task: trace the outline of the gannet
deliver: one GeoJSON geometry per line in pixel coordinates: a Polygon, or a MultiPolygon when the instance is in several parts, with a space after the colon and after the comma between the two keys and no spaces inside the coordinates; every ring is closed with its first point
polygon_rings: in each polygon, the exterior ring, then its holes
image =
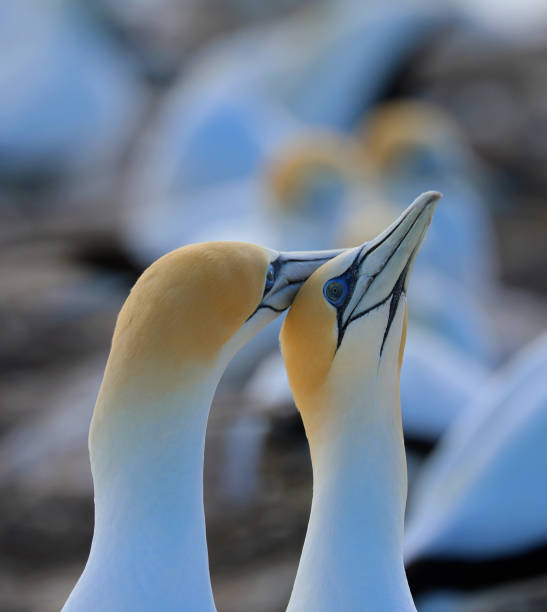
{"type": "Polygon", "coordinates": [[[209,575],[203,504],[203,457],[206,425],[212,397],[224,369],[237,350],[270,321],[289,306],[301,283],[321,264],[341,251],[281,253],[246,243],[217,242],[189,245],[171,252],[151,265],[137,281],[119,314],[109,356],[90,427],[89,448],[95,491],[95,526],[91,549],[85,569],[64,607],[65,612],[140,610],[215,610],[209,575]]]}
{"type": "Polygon", "coordinates": [[[313,467],[314,489],[310,519],[297,575],[288,607],[288,611],[379,610],[415,610],[403,567],[403,527],[407,480],[399,397],[399,373],[403,355],[406,324],[406,293],[410,268],[428,227],[439,193],[424,193],[386,230],[374,240],[344,253],[316,271],[303,286],[285,320],[280,336],[281,348],[294,397],[301,414],[310,446],[313,467]]]}
{"type": "Polygon", "coordinates": [[[409,194],[434,180],[443,191],[443,205],[436,217],[436,221],[423,246],[419,265],[432,264],[451,278],[476,291],[481,290],[496,277],[496,262],[493,232],[485,198],[486,171],[474,157],[454,119],[442,109],[434,104],[412,99],[403,99],[380,105],[367,116],[361,129],[361,140],[363,160],[367,167],[367,176],[373,175],[379,183],[385,199],[403,209],[409,194]]]}
{"type": "MultiPolygon", "coordinates": [[[[430,449],[472,397],[478,385],[486,379],[490,369],[473,355],[473,348],[483,332],[477,330],[482,305],[468,288],[447,276],[442,267],[434,269],[435,259],[424,265],[421,255],[413,270],[413,283],[409,290],[413,306],[408,325],[405,359],[401,374],[401,395],[403,424],[406,440],[421,451],[430,449]]],[[[354,246],[375,235],[397,214],[397,208],[389,201],[384,201],[381,191],[375,192],[374,186],[362,180],[363,169],[356,169],[355,151],[357,143],[349,138],[330,141],[330,146],[314,147],[311,138],[304,142],[274,168],[274,187],[281,201],[290,201],[292,193],[298,194],[301,184],[306,182],[312,160],[317,159],[323,167],[338,169],[338,177],[345,182],[345,218],[338,225],[338,237],[334,243],[354,246]]],[[[267,361],[260,365],[250,379],[245,390],[252,403],[265,415],[271,416],[292,403],[292,396],[281,356],[276,351],[267,361]]],[[[243,470],[240,462],[235,462],[233,470],[247,485],[255,480],[249,476],[249,461],[243,470]]],[[[262,426],[257,428],[255,424],[246,431],[264,432],[262,426]]],[[[236,450],[242,447],[239,440],[231,446],[236,450]]],[[[431,231],[425,240],[423,249],[428,243],[431,231]]],[[[371,170],[369,174],[372,180],[375,173],[371,170]]],[[[417,108],[423,111],[423,107],[416,103],[417,108]]]]}
{"type": "Polygon", "coordinates": [[[547,420],[547,332],[521,351],[475,392],[475,398],[458,417],[425,464],[416,482],[409,506],[405,551],[409,580],[415,596],[423,597],[437,590],[474,591],[517,580],[547,574],[547,490],[545,483],[547,420]]]}

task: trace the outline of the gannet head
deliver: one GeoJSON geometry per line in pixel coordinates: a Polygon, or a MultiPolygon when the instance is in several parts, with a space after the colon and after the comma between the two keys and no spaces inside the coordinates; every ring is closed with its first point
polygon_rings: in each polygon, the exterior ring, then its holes
{"type": "Polygon", "coordinates": [[[114,333],[111,351],[101,391],[101,395],[114,387],[119,391],[127,386],[134,387],[137,380],[151,394],[167,392],[187,381],[197,381],[213,368],[223,368],[237,350],[289,306],[301,285],[315,269],[341,251],[291,252],[282,253],[250,244],[237,242],[212,242],[185,246],[160,258],[147,269],[137,281],[120,312],[114,333]]]}
{"type": "Polygon", "coordinates": [[[318,132],[310,134],[294,142],[270,162],[267,172],[267,183],[274,197],[274,202],[280,209],[285,211],[309,206],[315,209],[326,199],[336,199],[336,193],[342,191],[343,183],[355,178],[357,171],[354,167],[353,149],[346,141],[335,134],[318,132]]]}
{"type": "Polygon", "coordinates": [[[416,174],[429,173],[436,165],[432,167],[434,161],[432,153],[443,159],[450,158],[453,168],[454,152],[461,147],[461,135],[453,119],[439,107],[430,103],[414,100],[400,100],[384,104],[370,113],[360,130],[359,139],[361,155],[365,160],[368,170],[375,174],[393,174],[402,170],[416,174]]]}
{"type": "Polygon", "coordinates": [[[264,177],[265,199],[267,206],[264,211],[267,217],[286,245],[304,245],[300,248],[335,244],[339,228],[343,221],[350,204],[358,171],[354,164],[352,147],[340,136],[322,132],[301,136],[279,151],[268,163],[264,177]]]}
{"type": "MultiPolygon", "coordinates": [[[[280,336],[282,350],[292,391],[308,433],[318,418],[323,419],[322,406],[355,405],[359,394],[373,388],[369,382],[380,377],[398,377],[404,348],[406,325],[406,293],[410,269],[431,220],[433,211],[440,194],[432,191],[423,194],[389,227],[373,240],[343,253],[320,267],[302,287],[283,325],[280,336]]],[[[393,387],[398,389],[397,380],[390,380],[393,387]]]]}

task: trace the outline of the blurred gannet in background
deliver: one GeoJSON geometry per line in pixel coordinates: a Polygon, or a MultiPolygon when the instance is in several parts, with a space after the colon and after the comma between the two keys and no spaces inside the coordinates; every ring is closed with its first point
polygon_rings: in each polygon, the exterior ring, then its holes
{"type": "Polygon", "coordinates": [[[128,183],[126,212],[123,224],[127,246],[135,258],[145,265],[181,243],[217,239],[254,240],[278,249],[283,247],[271,239],[272,229],[264,220],[258,203],[262,198],[255,179],[258,173],[301,135],[314,130],[348,132],[388,86],[397,70],[429,40],[429,36],[449,22],[445,9],[438,11],[401,2],[392,8],[372,2],[366,8],[351,2],[328,2],[290,18],[265,26],[251,28],[211,44],[196,56],[165,99],[135,155],[128,183]]]}
{"type": "Polygon", "coordinates": [[[425,240],[417,266],[410,296],[421,322],[439,332],[470,358],[489,367],[497,361],[496,348],[483,311],[483,302],[491,290],[497,275],[491,222],[484,200],[483,180],[477,169],[477,163],[465,145],[457,127],[449,116],[437,106],[418,100],[399,100],[382,105],[367,117],[361,129],[361,154],[365,175],[381,196],[379,200],[401,210],[412,194],[434,184],[443,194],[446,201],[437,216],[435,225],[425,240]]]}
{"type": "Polygon", "coordinates": [[[0,67],[0,175],[18,178],[31,174],[58,177],[65,173],[80,171],[79,180],[91,175],[95,181],[111,168],[123,151],[140,118],[144,92],[132,63],[82,7],[68,2],[46,2],[35,0],[6,0],[0,4],[0,35],[4,60],[0,67]]]}
{"type": "Polygon", "coordinates": [[[474,290],[481,290],[496,277],[495,252],[490,218],[483,198],[479,190],[481,183],[479,164],[466,145],[455,121],[440,107],[418,99],[404,99],[385,103],[372,111],[366,118],[361,129],[361,144],[363,160],[367,167],[367,176],[372,175],[385,200],[401,208],[409,194],[432,182],[443,192],[443,206],[436,216],[436,222],[423,245],[420,268],[426,265],[442,271],[447,276],[474,290]]]}
{"type": "Polygon", "coordinates": [[[472,591],[547,573],[547,490],[545,477],[547,422],[547,337],[545,333],[498,371],[486,385],[477,390],[475,398],[459,416],[428,460],[416,482],[410,502],[405,547],[405,556],[410,584],[416,597],[430,594],[435,591],[472,591]]]}
{"type": "Polygon", "coordinates": [[[403,526],[407,487],[406,464],[401,422],[399,391],[399,373],[403,356],[406,325],[406,290],[411,267],[429,224],[439,193],[429,192],[422,195],[386,230],[375,239],[343,254],[320,268],[303,286],[285,320],[280,337],[282,351],[295,400],[302,416],[310,446],[314,477],[314,492],[307,534],[288,610],[322,611],[366,609],[375,610],[415,610],[403,566],[403,526]]]}
{"type": "Polygon", "coordinates": [[[135,284],[118,317],[111,350],[90,427],[89,448],[95,491],[95,518],[94,535],[88,562],[65,606],[64,611],[107,610],[215,610],[209,575],[203,503],[203,456],[208,413],[215,389],[226,365],[241,346],[289,306],[302,282],[321,264],[340,252],[281,253],[249,244],[220,242],[190,245],[169,253],[149,267],[135,284]]]}

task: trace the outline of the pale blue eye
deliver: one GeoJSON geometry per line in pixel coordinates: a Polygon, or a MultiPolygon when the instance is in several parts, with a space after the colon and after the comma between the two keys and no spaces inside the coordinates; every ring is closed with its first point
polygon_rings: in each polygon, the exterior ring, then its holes
{"type": "Polygon", "coordinates": [[[338,278],[329,280],[324,286],[324,294],[327,300],[332,304],[336,306],[340,305],[344,302],[347,292],[347,286],[346,281],[342,278],[338,278]]]}
{"type": "Polygon", "coordinates": [[[270,265],[267,271],[266,276],[265,290],[268,291],[273,285],[275,281],[275,270],[273,266],[274,265],[270,265]]]}

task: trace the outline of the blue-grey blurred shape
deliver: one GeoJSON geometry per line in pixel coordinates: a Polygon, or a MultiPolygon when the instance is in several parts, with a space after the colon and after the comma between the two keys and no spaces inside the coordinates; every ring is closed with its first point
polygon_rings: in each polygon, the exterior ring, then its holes
{"type": "Polygon", "coordinates": [[[142,91],[131,62],[79,6],[72,2],[60,2],[45,0],[6,0],[0,4],[0,38],[2,42],[2,61],[0,67],[0,174],[19,177],[31,173],[61,175],[65,172],[83,168],[108,167],[119,155],[136,123],[142,103],[142,91]]]}

